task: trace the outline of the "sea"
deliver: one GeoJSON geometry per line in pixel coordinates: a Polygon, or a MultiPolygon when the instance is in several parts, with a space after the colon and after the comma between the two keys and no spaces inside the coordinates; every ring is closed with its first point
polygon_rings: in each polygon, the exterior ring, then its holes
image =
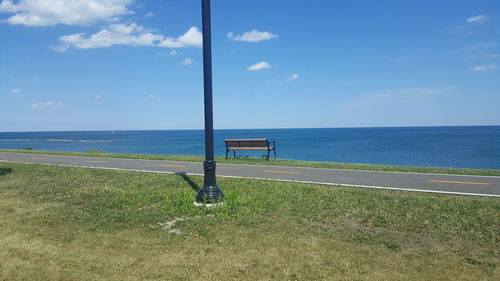
{"type": "MultiPolygon", "coordinates": [[[[315,128],[293,129],[227,129],[214,131],[215,154],[219,156],[225,155],[224,138],[265,138],[275,140],[278,158],[314,161],[324,161],[397,165],[492,169],[500,169],[500,126],[454,126],[452,127],[387,127],[365,128],[315,128]]],[[[173,154],[178,155],[204,155],[204,130],[116,130],[109,131],[0,132],[0,148],[48,150],[81,152],[94,150],[115,153],[173,154]]],[[[237,151],[237,157],[263,157],[264,151],[237,151]]]]}

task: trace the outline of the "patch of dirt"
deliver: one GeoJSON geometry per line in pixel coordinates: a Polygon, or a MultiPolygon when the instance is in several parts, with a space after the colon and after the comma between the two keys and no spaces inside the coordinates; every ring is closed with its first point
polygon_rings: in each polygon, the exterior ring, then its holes
{"type": "Polygon", "coordinates": [[[137,210],[152,209],[157,209],[160,205],[160,203],[155,203],[149,206],[141,207],[137,210]]]}
{"type": "MultiPolygon", "coordinates": [[[[179,235],[183,232],[178,229],[174,228],[175,224],[178,222],[195,219],[199,219],[202,217],[200,216],[195,216],[193,217],[176,217],[169,221],[163,222],[157,222],[157,225],[159,225],[163,228],[162,229],[167,231],[170,233],[179,235]]],[[[205,217],[212,217],[214,216],[210,214],[205,217]]]]}

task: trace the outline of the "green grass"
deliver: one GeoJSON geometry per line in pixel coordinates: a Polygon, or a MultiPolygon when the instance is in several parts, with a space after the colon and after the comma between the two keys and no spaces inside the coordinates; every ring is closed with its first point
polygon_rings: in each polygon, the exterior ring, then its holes
{"type": "MultiPolygon", "coordinates": [[[[469,175],[500,176],[500,169],[477,169],[455,168],[431,167],[402,166],[388,165],[363,164],[349,163],[327,162],[320,162],[280,159],[271,159],[268,161],[262,158],[241,157],[233,158],[215,157],[218,163],[240,164],[261,165],[321,168],[336,169],[345,169],[364,170],[381,171],[402,172],[452,174],[469,175]]],[[[0,149],[0,152],[31,153],[36,154],[66,155],[71,156],[99,157],[116,158],[141,159],[179,161],[202,162],[204,158],[201,156],[171,155],[143,154],[126,154],[102,152],[93,150],[86,152],[72,152],[50,151],[26,150],[0,149]]]]}
{"type": "Polygon", "coordinates": [[[220,178],[217,182],[226,194],[224,207],[210,209],[193,207],[196,186],[202,183],[201,177],[11,163],[0,163],[0,280],[286,280],[500,280],[500,199],[387,191],[244,179],[220,178]]]}

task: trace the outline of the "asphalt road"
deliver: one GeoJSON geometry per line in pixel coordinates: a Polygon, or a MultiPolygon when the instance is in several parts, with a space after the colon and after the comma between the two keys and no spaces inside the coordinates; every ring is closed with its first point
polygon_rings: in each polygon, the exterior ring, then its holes
{"type": "MultiPolygon", "coordinates": [[[[436,174],[429,174],[351,170],[270,166],[230,164],[217,163],[217,176],[250,178],[323,184],[330,185],[355,186],[359,187],[440,193],[500,197],[500,177],[490,176],[471,176],[436,174]]],[[[31,154],[0,152],[0,161],[59,165],[134,171],[168,173],[185,173],[191,175],[203,175],[203,163],[193,162],[108,158],[31,154]]]]}

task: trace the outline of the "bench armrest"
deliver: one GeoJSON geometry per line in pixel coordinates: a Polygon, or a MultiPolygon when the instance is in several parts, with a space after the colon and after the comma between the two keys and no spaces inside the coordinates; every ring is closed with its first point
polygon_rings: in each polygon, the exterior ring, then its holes
{"type": "Polygon", "coordinates": [[[275,142],[274,140],[269,140],[269,147],[271,147],[275,148],[276,147],[275,142]]]}

